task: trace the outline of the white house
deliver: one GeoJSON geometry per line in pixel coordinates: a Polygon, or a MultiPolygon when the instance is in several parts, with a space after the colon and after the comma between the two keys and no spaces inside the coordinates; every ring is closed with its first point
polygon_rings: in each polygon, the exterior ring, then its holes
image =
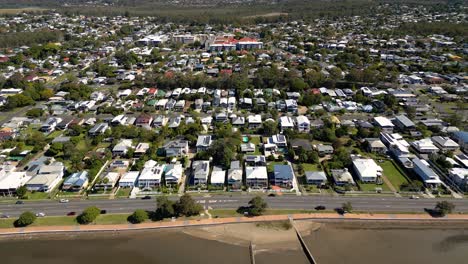
{"type": "Polygon", "coordinates": [[[287,129],[294,129],[295,123],[294,125],[294,121],[291,117],[287,116],[281,116],[280,119],[280,124],[281,132],[282,132],[287,129]]]}
{"type": "Polygon", "coordinates": [[[310,121],[307,117],[303,115],[298,115],[300,116],[296,117],[296,125],[299,132],[308,133],[310,130],[310,121]]]}
{"type": "Polygon", "coordinates": [[[437,153],[439,150],[439,148],[434,145],[430,138],[425,138],[420,140],[412,142],[411,141],[411,145],[420,153],[424,154],[428,154],[437,153]]]}
{"type": "Polygon", "coordinates": [[[381,116],[377,116],[379,117],[374,117],[374,123],[379,127],[380,127],[382,132],[388,133],[392,133],[394,128],[394,124],[388,118],[381,116]]]}
{"type": "Polygon", "coordinates": [[[208,177],[210,169],[209,164],[211,163],[208,161],[200,160],[198,161],[194,161],[192,162],[192,166],[193,184],[196,185],[206,185],[208,180],[208,177]]]}
{"type": "Polygon", "coordinates": [[[48,165],[42,165],[39,169],[37,175],[33,176],[26,184],[27,189],[31,191],[36,191],[49,192],[57,186],[60,182],[63,177],[65,168],[62,162],[58,162],[48,165]]]}
{"type": "Polygon", "coordinates": [[[138,179],[138,187],[142,189],[150,189],[161,186],[162,176],[164,171],[165,165],[161,164],[154,164],[154,162],[148,163],[147,165],[145,162],[145,166],[140,175],[138,179]],[[150,165],[155,165],[153,166],[150,165]]]}
{"type": "Polygon", "coordinates": [[[353,167],[357,175],[362,182],[377,182],[377,179],[382,176],[383,169],[379,166],[376,163],[373,159],[354,159],[353,162],[353,167]]]}
{"type": "Polygon", "coordinates": [[[266,166],[251,167],[249,166],[245,168],[246,176],[246,183],[249,187],[257,189],[260,188],[266,188],[268,185],[268,175],[266,166]]]}
{"type": "Polygon", "coordinates": [[[119,187],[134,187],[137,181],[138,177],[140,173],[139,171],[129,171],[123,175],[119,182],[119,187]]]}

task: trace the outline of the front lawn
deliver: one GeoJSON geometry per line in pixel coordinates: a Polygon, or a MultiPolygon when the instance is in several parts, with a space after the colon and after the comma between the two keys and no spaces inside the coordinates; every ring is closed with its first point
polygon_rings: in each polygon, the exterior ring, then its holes
{"type": "Polygon", "coordinates": [[[400,190],[400,186],[405,183],[409,183],[406,177],[397,169],[395,164],[392,162],[388,160],[378,164],[382,167],[383,171],[383,174],[391,183],[397,190],[400,190]]]}
{"type": "Polygon", "coordinates": [[[302,164],[304,171],[321,171],[321,169],[318,164],[304,163],[302,163],[302,164]]]}
{"type": "Polygon", "coordinates": [[[361,191],[370,192],[375,192],[376,188],[381,188],[383,192],[384,191],[390,191],[390,188],[384,183],[380,185],[379,184],[367,183],[359,183],[359,184],[361,191]]]}

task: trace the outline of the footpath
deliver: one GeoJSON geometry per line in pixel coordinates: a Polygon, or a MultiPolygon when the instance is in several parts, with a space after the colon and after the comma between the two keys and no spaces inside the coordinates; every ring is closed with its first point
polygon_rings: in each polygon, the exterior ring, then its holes
{"type": "Polygon", "coordinates": [[[237,217],[215,218],[196,220],[178,220],[170,221],[150,222],[138,224],[99,225],[83,225],[61,226],[42,226],[18,228],[4,228],[0,229],[0,236],[42,233],[79,232],[112,231],[140,230],[147,229],[173,228],[180,227],[205,226],[227,224],[261,222],[265,221],[298,220],[364,220],[370,220],[375,221],[379,220],[404,221],[468,221],[468,215],[451,214],[444,217],[434,218],[427,214],[356,214],[350,213],[343,215],[339,215],[335,213],[315,213],[310,214],[271,215],[253,217],[247,217],[241,216],[237,217]]]}

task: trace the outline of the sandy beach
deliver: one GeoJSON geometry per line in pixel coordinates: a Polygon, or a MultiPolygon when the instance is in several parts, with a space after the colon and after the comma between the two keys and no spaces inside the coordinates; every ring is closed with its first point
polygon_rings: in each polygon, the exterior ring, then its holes
{"type": "MultiPolygon", "coordinates": [[[[251,241],[254,245],[256,263],[264,264],[297,263],[308,263],[300,247],[293,229],[285,227],[282,222],[270,223],[263,222],[219,225],[214,226],[132,231],[51,234],[28,234],[0,239],[0,253],[3,257],[1,263],[25,263],[33,261],[38,264],[81,263],[80,257],[86,254],[89,264],[100,263],[112,258],[113,264],[136,262],[144,264],[148,263],[249,263],[249,246],[251,241]]],[[[406,221],[321,221],[303,220],[295,223],[315,257],[321,263],[360,263],[364,264],[383,263],[464,263],[468,255],[468,222],[406,221]]]]}

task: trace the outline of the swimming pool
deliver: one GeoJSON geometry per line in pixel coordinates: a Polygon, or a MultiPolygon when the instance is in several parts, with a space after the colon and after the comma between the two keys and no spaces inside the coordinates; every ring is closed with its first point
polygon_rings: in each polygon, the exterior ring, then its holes
{"type": "Polygon", "coordinates": [[[243,142],[245,143],[249,142],[249,138],[247,136],[243,136],[242,139],[243,142]]]}

